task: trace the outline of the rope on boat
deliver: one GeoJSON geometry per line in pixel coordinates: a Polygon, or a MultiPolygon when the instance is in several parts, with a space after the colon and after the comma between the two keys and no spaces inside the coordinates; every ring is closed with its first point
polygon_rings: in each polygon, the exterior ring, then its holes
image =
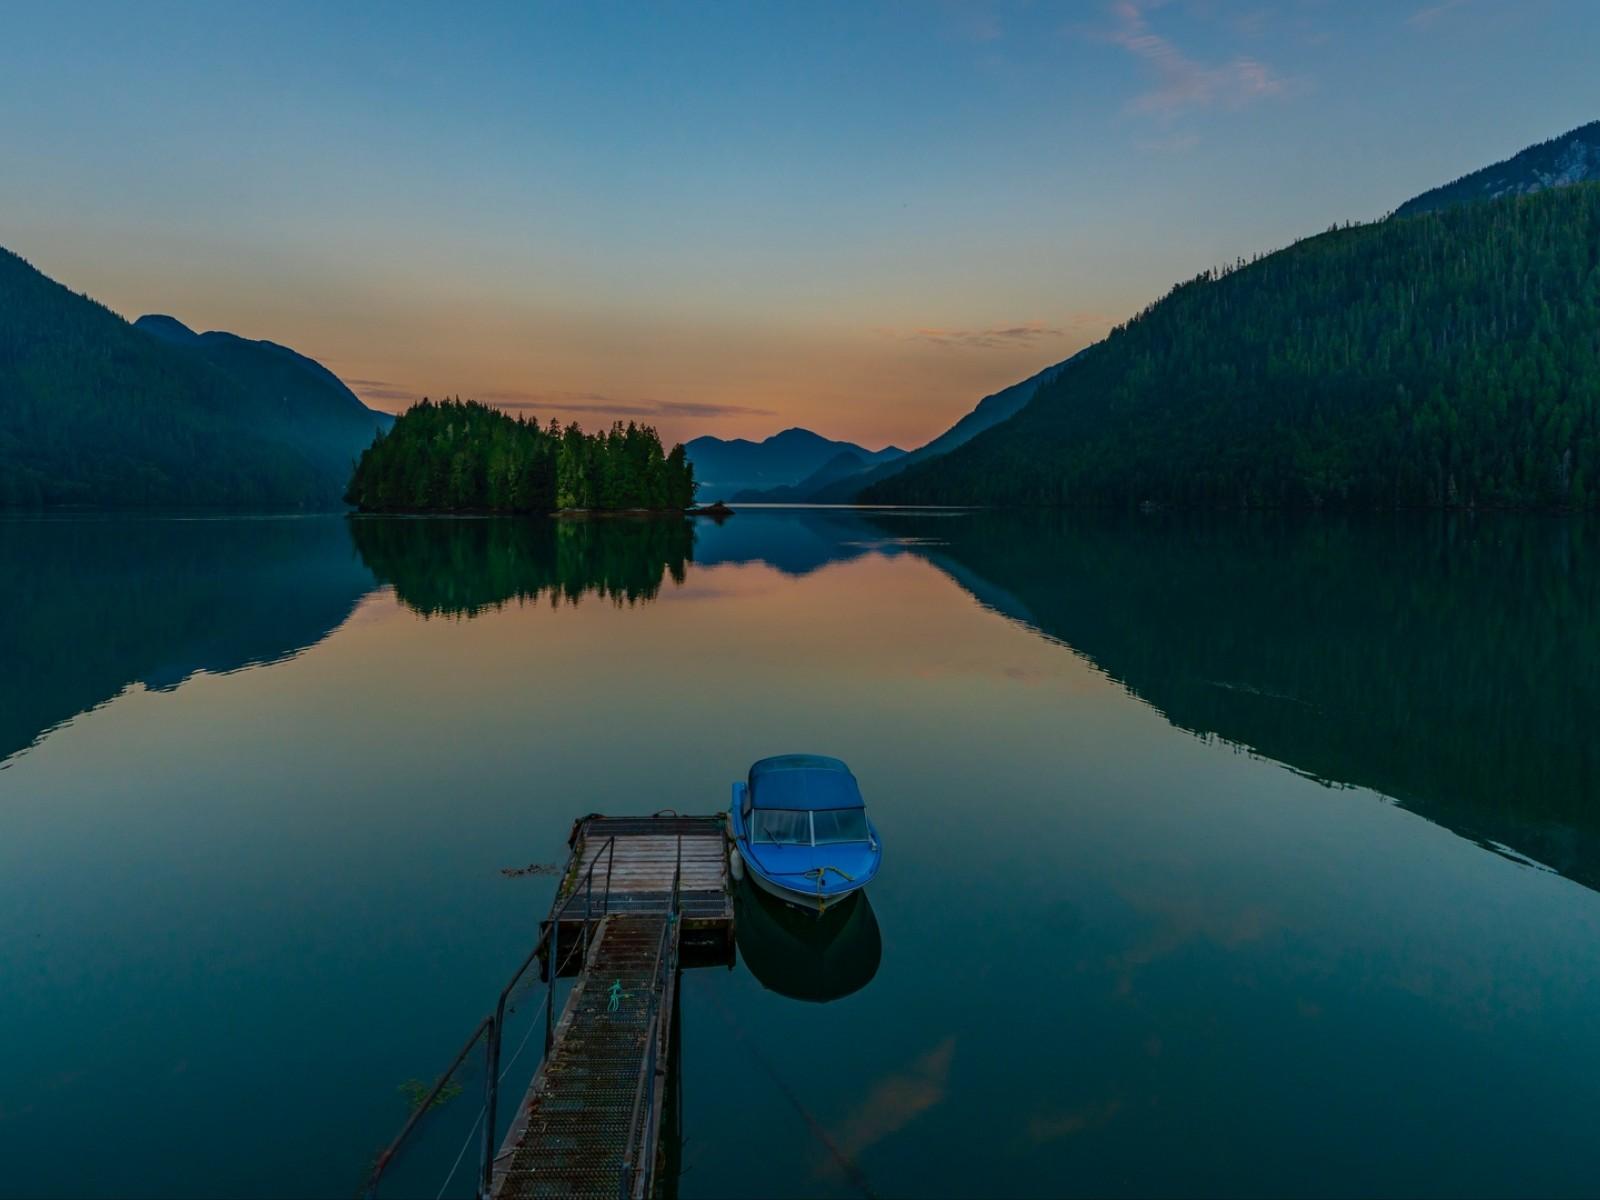
{"type": "Polygon", "coordinates": [[[819,913],[826,911],[827,898],[823,894],[824,880],[827,872],[831,871],[839,875],[848,882],[856,882],[854,876],[831,864],[802,871],[767,871],[766,874],[774,877],[781,876],[797,876],[808,879],[814,879],[816,883],[816,890],[819,913]]]}
{"type": "Polygon", "coordinates": [[[833,871],[844,878],[848,882],[853,882],[855,877],[834,866],[827,865],[810,869],[804,873],[807,878],[815,877],[817,886],[817,900],[819,914],[826,911],[827,900],[823,893],[824,880],[828,871],[833,871]]]}

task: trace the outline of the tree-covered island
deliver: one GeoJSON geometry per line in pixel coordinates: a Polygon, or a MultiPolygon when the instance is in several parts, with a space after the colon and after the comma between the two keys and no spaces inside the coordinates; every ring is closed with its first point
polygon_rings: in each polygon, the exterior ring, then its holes
{"type": "Polygon", "coordinates": [[[693,469],[680,444],[665,452],[653,427],[616,421],[606,432],[585,434],[576,423],[542,425],[471,400],[424,400],[396,418],[393,429],[377,437],[358,460],[344,499],[364,512],[449,512],[548,513],[563,510],[684,510],[694,502],[693,469]]]}

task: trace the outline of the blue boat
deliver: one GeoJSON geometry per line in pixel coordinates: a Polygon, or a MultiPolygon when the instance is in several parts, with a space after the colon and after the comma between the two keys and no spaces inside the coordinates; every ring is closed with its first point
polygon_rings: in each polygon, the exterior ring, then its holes
{"type": "Polygon", "coordinates": [[[747,780],[733,784],[731,827],[735,842],[731,865],[736,879],[746,873],[757,886],[790,904],[820,912],[866,886],[877,873],[882,857],[881,843],[866,811],[856,779],[842,760],[818,755],[781,755],[760,760],[750,768],[747,780]]]}

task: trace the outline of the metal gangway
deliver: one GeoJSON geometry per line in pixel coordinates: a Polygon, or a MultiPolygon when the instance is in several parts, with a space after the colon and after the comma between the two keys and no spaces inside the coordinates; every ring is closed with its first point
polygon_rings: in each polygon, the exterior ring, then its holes
{"type": "Polygon", "coordinates": [[[494,1010],[480,1024],[371,1170],[365,1195],[378,1197],[386,1173],[469,1056],[482,1046],[485,1070],[476,1188],[480,1200],[561,1197],[643,1199],[655,1193],[662,1159],[661,1136],[671,1062],[673,1017],[684,956],[723,962],[733,943],[733,914],[724,818],[660,813],[647,817],[584,816],[573,823],[571,853],[537,943],[501,992],[494,1010]],[[544,1051],[531,1083],[501,1136],[502,1047],[511,998],[537,961],[547,988],[543,1009],[544,1051]],[[559,1018],[554,1015],[556,981],[565,975],[575,978],[559,1018]]]}

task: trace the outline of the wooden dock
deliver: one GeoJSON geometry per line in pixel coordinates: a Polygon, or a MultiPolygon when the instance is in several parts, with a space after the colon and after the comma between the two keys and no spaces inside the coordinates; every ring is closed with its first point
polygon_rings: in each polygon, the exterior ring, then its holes
{"type": "Polygon", "coordinates": [[[477,1046],[484,1046],[484,1089],[477,1194],[483,1200],[563,1197],[643,1200],[657,1193],[672,1055],[679,972],[685,966],[733,963],[735,926],[725,815],[687,816],[666,812],[644,817],[584,816],[575,821],[569,836],[570,855],[535,947],[501,992],[497,1008],[478,1027],[371,1170],[364,1194],[376,1198],[387,1169],[477,1046]],[[544,1055],[525,1095],[512,1113],[503,1137],[499,1099],[501,1052],[510,999],[536,961],[546,985],[544,1055]],[[556,980],[576,977],[558,1019],[553,1010],[556,980]]]}
{"type": "Polygon", "coordinates": [[[657,1173],[679,971],[685,946],[694,946],[702,959],[732,953],[733,912],[724,819],[663,814],[650,817],[587,816],[576,821],[569,839],[571,854],[549,914],[541,926],[545,975],[577,975],[545,1056],[494,1158],[490,1194],[497,1200],[552,1197],[643,1198],[653,1194],[657,1173]]]}
{"type": "MultiPolygon", "coordinates": [[[[681,870],[678,886],[683,929],[682,940],[688,965],[709,961],[731,961],[734,921],[725,817],[664,814],[647,817],[611,817],[595,814],[575,820],[569,839],[571,854],[549,915],[541,925],[541,934],[548,934],[553,923],[560,926],[557,944],[570,947],[581,937],[586,917],[591,925],[603,915],[659,912],[672,896],[675,873],[681,870]]],[[[561,951],[560,973],[571,974],[578,970],[580,961],[561,951]]]]}

